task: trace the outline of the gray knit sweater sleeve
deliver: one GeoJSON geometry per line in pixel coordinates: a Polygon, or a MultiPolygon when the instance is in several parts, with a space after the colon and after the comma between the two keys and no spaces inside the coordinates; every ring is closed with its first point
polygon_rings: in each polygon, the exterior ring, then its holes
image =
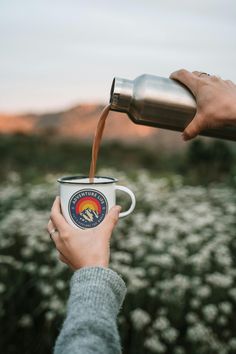
{"type": "Polygon", "coordinates": [[[116,321],[117,315],[125,297],[126,289],[125,284],[118,274],[110,269],[99,267],[87,267],[76,271],[73,276],[71,282],[71,289],[68,304],[67,315],[60,333],[57,339],[54,350],[54,354],[112,354],[121,353],[120,342],[116,321]]]}

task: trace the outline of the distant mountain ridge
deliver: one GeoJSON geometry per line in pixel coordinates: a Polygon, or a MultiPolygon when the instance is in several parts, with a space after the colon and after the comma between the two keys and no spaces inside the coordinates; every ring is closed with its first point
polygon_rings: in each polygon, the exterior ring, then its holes
{"type": "MultiPolygon", "coordinates": [[[[94,134],[100,114],[103,108],[103,105],[89,104],[81,104],[64,111],[59,111],[54,113],[34,114],[9,115],[0,113],[0,134],[13,134],[17,133],[32,134],[45,134],[52,137],[76,139],[82,141],[91,140],[94,134]]],[[[158,145],[169,146],[173,144],[177,148],[181,142],[179,133],[164,131],[154,128],[135,124],[131,121],[126,114],[114,112],[110,112],[107,121],[104,133],[104,140],[116,140],[131,143],[145,141],[146,145],[158,141],[158,145]]]]}
{"type": "MultiPolygon", "coordinates": [[[[13,115],[0,114],[0,133],[23,133],[30,134],[34,133],[39,134],[54,134],[59,136],[72,137],[83,139],[87,139],[93,136],[100,113],[104,107],[100,105],[96,105],[88,104],[86,105],[79,105],[65,111],[61,111],[53,113],[37,114],[13,115]]],[[[149,127],[137,126],[130,122],[128,118],[123,114],[111,112],[108,118],[106,128],[106,137],[114,139],[112,138],[124,139],[128,137],[133,138],[133,137],[150,135],[154,134],[153,129],[149,127]]]]}

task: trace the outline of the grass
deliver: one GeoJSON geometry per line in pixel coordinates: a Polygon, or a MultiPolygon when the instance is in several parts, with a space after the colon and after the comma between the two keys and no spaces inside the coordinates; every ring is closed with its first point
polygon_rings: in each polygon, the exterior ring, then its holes
{"type": "MultiPolygon", "coordinates": [[[[218,140],[211,140],[210,144],[197,139],[191,143],[186,151],[168,153],[163,151],[157,154],[157,149],[142,145],[126,145],[116,142],[103,142],[100,152],[98,162],[98,167],[102,168],[106,167],[119,169],[131,177],[137,173],[140,169],[145,169],[154,176],[161,176],[167,177],[173,174],[179,174],[183,176],[185,181],[190,184],[207,184],[213,182],[222,182],[235,183],[234,176],[236,173],[235,165],[236,159],[236,148],[218,140]]],[[[19,134],[13,136],[2,135],[0,139],[0,163],[1,165],[0,176],[2,180],[6,180],[9,172],[14,171],[18,172],[24,181],[35,182],[40,182],[46,174],[54,173],[84,174],[88,174],[91,157],[91,142],[87,142],[79,143],[76,141],[52,139],[48,136],[30,136],[19,134]]]]}

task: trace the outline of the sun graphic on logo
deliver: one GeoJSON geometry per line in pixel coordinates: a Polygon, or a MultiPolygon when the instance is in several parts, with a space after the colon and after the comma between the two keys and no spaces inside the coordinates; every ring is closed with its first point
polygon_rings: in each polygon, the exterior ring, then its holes
{"type": "Polygon", "coordinates": [[[99,202],[96,198],[90,197],[83,197],[85,198],[81,198],[76,204],[76,213],[79,214],[85,210],[86,209],[90,209],[97,212],[99,215],[101,212],[101,206],[99,202]]]}

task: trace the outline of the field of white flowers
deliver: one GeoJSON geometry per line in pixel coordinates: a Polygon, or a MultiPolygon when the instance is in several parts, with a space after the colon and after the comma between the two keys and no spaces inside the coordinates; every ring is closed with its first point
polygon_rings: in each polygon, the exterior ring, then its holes
{"type": "MultiPolygon", "coordinates": [[[[112,239],[111,268],[120,273],[128,285],[128,293],[119,320],[124,353],[131,354],[151,353],[170,354],[236,354],[236,190],[224,185],[218,185],[206,187],[183,185],[181,177],[177,176],[166,179],[155,179],[143,170],[132,181],[116,170],[102,170],[99,174],[119,177],[121,184],[126,185],[134,191],[138,201],[136,211],[128,218],[120,220],[112,239]]],[[[13,173],[9,177],[8,182],[0,187],[0,325],[1,330],[0,353],[44,354],[50,352],[65,312],[65,307],[71,273],[65,266],[57,260],[57,254],[46,231],[46,227],[52,202],[57,192],[56,176],[47,176],[41,184],[32,185],[21,183],[19,176],[13,173]]]]}

